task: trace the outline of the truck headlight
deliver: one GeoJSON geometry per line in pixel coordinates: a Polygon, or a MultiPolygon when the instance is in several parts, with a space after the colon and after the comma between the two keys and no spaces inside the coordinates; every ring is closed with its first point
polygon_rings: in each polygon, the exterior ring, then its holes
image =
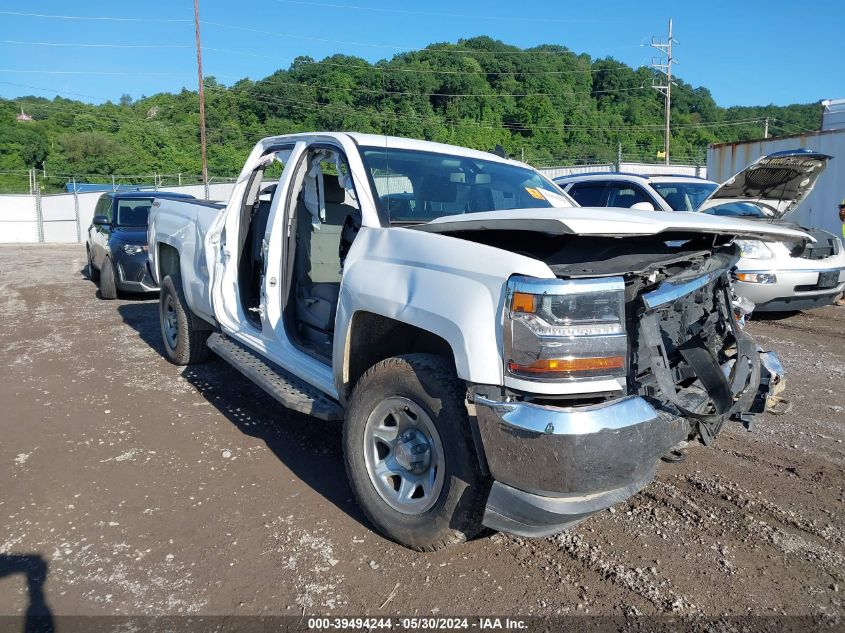
{"type": "Polygon", "coordinates": [[[769,259],[774,256],[771,250],[762,241],[756,240],[735,240],[735,242],[740,248],[741,256],[745,258],[758,259],[769,259]]]}
{"type": "Polygon", "coordinates": [[[625,328],[625,311],[624,280],[620,277],[574,280],[548,280],[516,276],[509,279],[505,320],[505,361],[507,374],[515,377],[548,381],[571,381],[592,378],[624,377],[626,373],[628,346],[625,328]]]}
{"type": "Polygon", "coordinates": [[[123,247],[124,252],[128,254],[132,255],[148,251],[148,245],[144,245],[124,244],[123,247]]]}

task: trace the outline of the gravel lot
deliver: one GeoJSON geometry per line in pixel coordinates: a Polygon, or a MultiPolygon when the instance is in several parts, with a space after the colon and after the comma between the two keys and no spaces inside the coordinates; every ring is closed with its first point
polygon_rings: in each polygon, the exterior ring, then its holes
{"type": "Polygon", "coordinates": [[[162,358],[155,297],[102,302],[84,276],[83,246],[0,246],[0,404],[0,614],[22,614],[32,598],[57,615],[296,614],[632,614],[721,615],[826,614],[842,616],[845,591],[845,308],[832,307],[780,320],[760,320],[749,326],[761,345],[779,352],[788,372],[789,414],[760,416],[753,434],[731,423],[712,448],[693,447],[685,464],[663,465],[655,482],[634,498],[555,538],[530,540],[495,534],[434,555],[413,553],[373,533],[352,500],[342,467],[339,427],[288,412],[218,359],[190,369],[176,368],[162,358]]]}

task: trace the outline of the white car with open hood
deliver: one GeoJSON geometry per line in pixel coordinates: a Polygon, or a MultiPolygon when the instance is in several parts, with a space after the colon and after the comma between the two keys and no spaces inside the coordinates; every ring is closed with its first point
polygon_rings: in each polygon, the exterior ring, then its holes
{"type": "Polygon", "coordinates": [[[750,425],[783,375],[774,352],[761,352],[737,320],[729,273],[741,256],[735,240],[807,242],[805,233],[785,226],[696,213],[665,213],[581,208],[530,166],[486,153],[442,144],[373,135],[329,132],[272,137],[260,141],[251,153],[227,204],[157,200],[152,207],[149,236],[151,269],[161,286],[160,317],[165,353],[177,365],[203,361],[211,349],[290,409],[342,423],[344,458],[352,491],[365,514],[384,535],[415,549],[430,550],[461,541],[487,527],[530,537],[555,533],[634,494],[652,481],[660,457],[693,438],[709,444],[729,418],[750,425]],[[268,183],[271,168],[282,175],[268,183]]]}
{"type": "Polygon", "coordinates": [[[756,240],[739,240],[742,255],[735,272],[736,293],[754,302],[757,311],[793,311],[829,305],[845,288],[845,250],[839,237],[823,230],[790,224],[786,218],[796,210],[812,189],[831,157],[811,150],[799,149],[778,152],[762,157],[722,184],[699,206],[698,211],[722,217],[736,217],[761,223],[774,224],[800,229],[814,238],[813,242],[789,240],[766,243],[756,240]]]}
{"type": "Polygon", "coordinates": [[[697,211],[724,217],[733,217],[780,225],[802,230],[813,238],[810,242],[788,239],[776,243],[750,239],[738,240],[742,257],[737,263],[734,288],[738,295],[754,303],[756,311],[793,311],[823,306],[831,303],[845,288],[845,250],[839,237],[823,230],[790,224],[786,218],[797,209],[811,191],[830,157],[810,150],[797,149],[779,152],[761,158],[721,185],[698,177],[679,175],[648,175],[616,172],[580,174],[556,178],[555,182],[581,205],[627,208],[637,211],[654,210],[670,212],[697,211]]]}

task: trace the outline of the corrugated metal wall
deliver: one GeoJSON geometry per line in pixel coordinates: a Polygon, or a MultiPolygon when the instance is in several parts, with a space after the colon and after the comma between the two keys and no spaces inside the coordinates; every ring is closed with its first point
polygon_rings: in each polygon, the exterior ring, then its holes
{"type": "Polygon", "coordinates": [[[845,196],[845,129],[826,132],[816,132],[777,138],[712,146],[708,151],[707,169],[711,179],[722,183],[761,156],[779,151],[803,148],[818,151],[834,157],[818,180],[814,189],[798,210],[790,216],[790,220],[805,226],[824,229],[838,235],[842,235],[842,225],[838,218],[837,205],[845,196]]]}

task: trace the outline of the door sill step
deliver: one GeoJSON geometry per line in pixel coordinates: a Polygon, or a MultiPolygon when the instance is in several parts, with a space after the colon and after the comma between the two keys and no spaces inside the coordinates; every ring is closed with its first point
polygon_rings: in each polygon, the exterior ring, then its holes
{"type": "Polygon", "coordinates": [[[324,420],[330,421],[343,420],[345,411],[341,405],[314,387],[234,340],[222,334],[214,333],[209,338],[207,342],[209,348],[260,387],[287,408],[324,420]]]}

